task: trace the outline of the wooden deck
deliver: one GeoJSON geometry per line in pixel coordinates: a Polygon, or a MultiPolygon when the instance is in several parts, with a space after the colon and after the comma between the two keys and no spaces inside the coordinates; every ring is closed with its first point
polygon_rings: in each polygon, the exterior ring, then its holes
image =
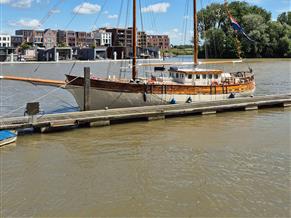
{"type": "Polygon", "coordinates": [[[170,117],[193,115],[204,115],[230,111],[239,111],[256,110],[264,108],[277,107],[287,107],[291,106],[291,94],[285,95],[259,96],[250,98],[231,99],[220,101],[203,102],[186,104],[165,105],[141,107],[115,109],[90,111],[63,113],[57,114],[37,115],[33,117],[16,117],[0,119],[0,130],[7,129],[16,129],[16,130],[28,128],[32,128],[37,131],[44,132],[54,130],[62,129],[66,127],[82,127],[86,126],[93,127],[111,125],[109,124],[124,122],[129,122],[137,120],[151,120],[164,119],[170,117]]]}

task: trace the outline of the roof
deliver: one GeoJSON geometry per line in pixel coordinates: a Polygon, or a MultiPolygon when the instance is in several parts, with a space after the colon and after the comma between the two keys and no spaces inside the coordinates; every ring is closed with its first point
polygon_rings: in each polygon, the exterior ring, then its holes
{"type": "Polygon", "coordinates": [[[214,69],[201,69],[195,68],[197,69],[182,69],[172,70],[172,72],[175,72],[187,74],[222,74],[223,72],[222,70],[214,69]]]}

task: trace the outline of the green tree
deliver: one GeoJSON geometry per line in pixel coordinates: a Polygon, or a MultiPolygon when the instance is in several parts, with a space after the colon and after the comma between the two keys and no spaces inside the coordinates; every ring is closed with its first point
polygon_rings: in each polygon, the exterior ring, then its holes
{"type": "Polygon", "coordinates": [[[279,15],[277,19],[277,21],[278,21],[282,24],[287,24],[291,26],[291,13],[290,11],[288,12],[284,12],[279,15]]]}
{"type": "Polygon", "coordinates": [[[291,12],[287,12],[283,13],[278,16],[278,21],[271,21],[271,13],[260,7],[248,4],[247,2],[235,1],[229,4],[227,8],[222,4],[214,3],[202,9],[198,13],[198,20],[199,18],[198,29],[200,34],[201,42],[200,54],[207,53],[211,57],[237,57],[240,50],[242,56],[247,57],[290,57],[291,49],[291,12]],[[228,10],[243,28],[245,33],[256,42],[249,41],[243,34],[237,33],[232,29],[229,17],[228,16],[228,10]]]}
{"type": "Polygon", "coordinates": [[[31,46],[31,45],[26,42],[25,42],[21,44],[20,47],[22,51],[26,50],[32,47],[31,46]]]}

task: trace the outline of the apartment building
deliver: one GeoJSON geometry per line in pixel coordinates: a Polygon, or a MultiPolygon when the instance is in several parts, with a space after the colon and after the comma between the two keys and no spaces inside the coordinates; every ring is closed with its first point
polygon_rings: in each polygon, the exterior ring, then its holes
{"type": "Polygon", "coordinates": [[[142,48],[146,48],[148,47],[147,42],[147,36],[146,32],[142,31],[141,31],[137,33],[137,43],[138,47],[142,48]]]}
{"type": "Polygon", "coordinates": [[[66,45],[72,47],[76,47],[77,45],[77,36],[76,32],[72,31],[66,31],[66,45]]]}
{"type": "Polygon", "coordinates": [[[43,45],[43,41],[44,31],[42,30],[28,30],[23,29],[19,30],[16,30],[15,33],[16,36],[22,36],[24,42],[31,43],[38,46],[42,46],[43,45]]]}
{"type": "Polygon", "coordinates": [[[57,31],[49,29],[47,29],[44,31],[43,38],[43,45],[46,49],[56,47],[57,45],[57,31]]]}
{"type": "Polygon", "coordinates": [[[11,46],[14,48],[16,48],[22,44],[23,40],[23,36],[19,35],[14,35],[16,36],[11,36],[11,46]]]}
{"type": "Polygon", "coordinates": [[[22,29],[20,30],[16,30],[15,33],[16,36],[21,36],[23,37],[23,41],[29,43],[33,43],[33,30],[26,30],[22,29]]]}
{"type": "Polygon", "coordinates": [[[147,43],[148,47],[156,47],[160,49],[166,50],[170,48],[170,40],[168,36],[169,35],[148,35],[147,38],[147,43]]]}
{"type": "Polygon", "coordinates": [[[11,47],[11,36],[9,35],[5,35],[7,34],[3,35],[5,34],[1,35],[0,36],[0,47],[11,47]]]}
{"type": "Polygon", "coordinates": [[[112,46],[112,33],[110,32],[106,32],[106,29],[100,29],[93,31],[93,36],[97,47],[98,46],[105,46],[109,47],[112,46]]]}
{"type": "Polygon", "coordinates": [[[110,32],[112,35],[112,46],[125,47],[132,47],[132,40],[133,34],[133,30],[131,27],[126,29],[122,28],[108,28],[107,27],[106,32],[110,32]]]}

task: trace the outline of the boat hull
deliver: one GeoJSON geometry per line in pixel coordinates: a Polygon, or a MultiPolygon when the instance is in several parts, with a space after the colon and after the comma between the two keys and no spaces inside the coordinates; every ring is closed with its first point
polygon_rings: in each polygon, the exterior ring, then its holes
{"type": "MultiPolygon", "coordinates": [[[[211,101],[228,99],[231,93],[223,94],[197,94],[193,95],[185,94],[148,94],[144,93],[124,92],[107,90],[94,88],[90,88],[90,94],[91,98],[90,107],[91,110],[95,110],[109,108],[115,108],[134,107],[155,105],[159,105],[168,104],[174,100],[177,103],[185,103],[191,99],[190,103],[191,102],[211,101]]],[[[80,108],[82,109],[84,104],[84,87],[78,86],[69,85],[65,88],[70,92],[71,92],[80,108]]],[[[256,89],[251,90],[238,93],[235,93],[235,97],[245,97],[252,96],[255,90],[256,89]]]]}
{"type": "Polygon", "coordinates": [[[15,131],[11,131],[3,130],[1,131],[0,132],[0,147],[10,144],[16,141],[17,137],[17,135],[15,131]]]}

